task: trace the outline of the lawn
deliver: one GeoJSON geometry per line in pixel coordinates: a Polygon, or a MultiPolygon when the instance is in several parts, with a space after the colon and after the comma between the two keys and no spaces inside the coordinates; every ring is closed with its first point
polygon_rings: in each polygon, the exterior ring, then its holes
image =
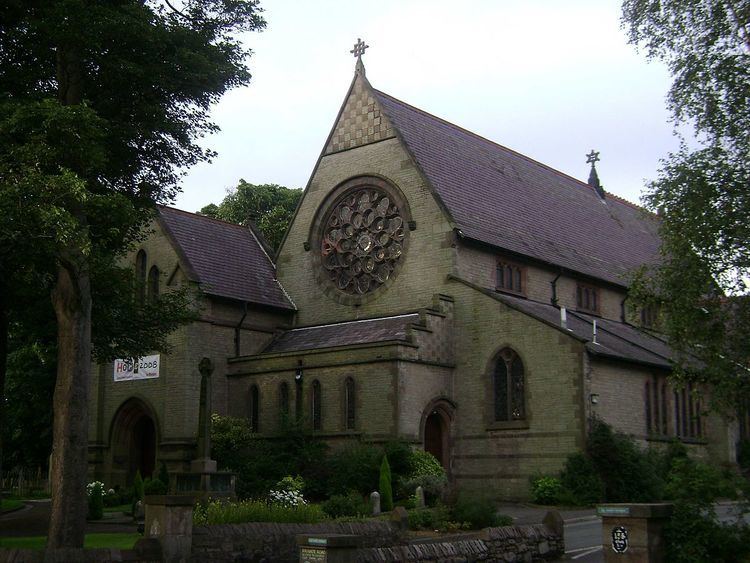
{"type": "Polygon", "coordinates": [[[0,502],[0,512],[15,509],[24,505],[23,501],[16,499],[2,499],[0,502]]]}
{"type": "Polygon", "coordinates": [[[104,507],[104,513],[118,512],[122,512],[127,514],[131,514],[132,510],[132,504],[128,503],[126,504],[118,505],[110,507],[104,507]]]}
{"type": "MultiPolygon", "coordinates": [[[[89,548],[100,548],[131,549],[134,545],[136,541],[142,537],[139,533],[94,533],[85,535],[84,547],[89,548]]],[[[32,536],[30,537],[10,537],[0,538],[0,547],[4,548],[27,549],[44,549],[46,542],[46,536],[32,536]]]]}

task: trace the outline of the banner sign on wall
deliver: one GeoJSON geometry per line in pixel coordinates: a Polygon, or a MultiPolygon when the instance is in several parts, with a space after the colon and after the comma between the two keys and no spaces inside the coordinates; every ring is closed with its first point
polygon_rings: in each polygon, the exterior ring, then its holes
{"type": "Polygon", "coordinates": [[[156,354],[134,358],[114,359],[114,381],[125,381],[155,378],[159,378],[159,371],[160,355],[156,354]]]}

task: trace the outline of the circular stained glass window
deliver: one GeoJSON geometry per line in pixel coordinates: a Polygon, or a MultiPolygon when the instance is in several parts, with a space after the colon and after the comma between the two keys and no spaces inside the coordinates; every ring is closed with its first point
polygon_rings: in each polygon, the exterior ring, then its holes
{"type": "Polygon", "coordinates": [[[330,280],[340,291],[353,295],[364,295],[373,291],[388,281],[402,257],[405,241],[405,222],[400,209],[384,190],[368,185],[347,192],[332,205],[322,222],[321,249],[322,264],[330,280]]]}

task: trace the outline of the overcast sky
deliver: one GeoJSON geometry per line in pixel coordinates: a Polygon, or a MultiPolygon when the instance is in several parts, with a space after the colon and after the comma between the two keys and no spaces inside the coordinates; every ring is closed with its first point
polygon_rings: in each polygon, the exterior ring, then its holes
{"type": "Polygon", "coordinates": [[[678,147],[664,102],[671,78],[661,62],[649,62],[628,43],[620,24],[620,3],[615,0],[466,0],[462,2],[431,0],[334,1],[264,0],[263,5],[268,26],[264,32],[247,34],[244,41],[255,52],[249,61],[253,78],[249,86],[228,93],[211,113],[222,130],[204,141],[220,155],[211,163],[192,168],[185,180],[175,206],[194,212],[209,203],[219,203],[240,178],[252,183],[271,183],[304,188],[353,77],[355,60],[349,51],[359,36],[370,46],[363,58],[370,83],[379,90],[585,181],[589,171],[585,156],[592,148],[602,153],[597,168],[605,189],[637,203],[646,180],[655,178],[660,158],[678,147]]]}

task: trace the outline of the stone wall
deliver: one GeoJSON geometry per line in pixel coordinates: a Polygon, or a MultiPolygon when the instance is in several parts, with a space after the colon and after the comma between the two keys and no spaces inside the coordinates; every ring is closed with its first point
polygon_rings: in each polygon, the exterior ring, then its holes
{"type": "Polygon", "coordinates": [[[398,544],[401,538],[401,532],[396,525],[383,521],[348,522],[338,522],[311,524],[290,524],[256,523],[232,524],[197,527],[193,529],[193,547],[191,560],[197,563],[208,561],[219,563],[234,561],[273,563],[295,561],[299,558],[296,537],[302,534],[344,534],[361,536],[364,547],[369,547],[398,544]]]}

